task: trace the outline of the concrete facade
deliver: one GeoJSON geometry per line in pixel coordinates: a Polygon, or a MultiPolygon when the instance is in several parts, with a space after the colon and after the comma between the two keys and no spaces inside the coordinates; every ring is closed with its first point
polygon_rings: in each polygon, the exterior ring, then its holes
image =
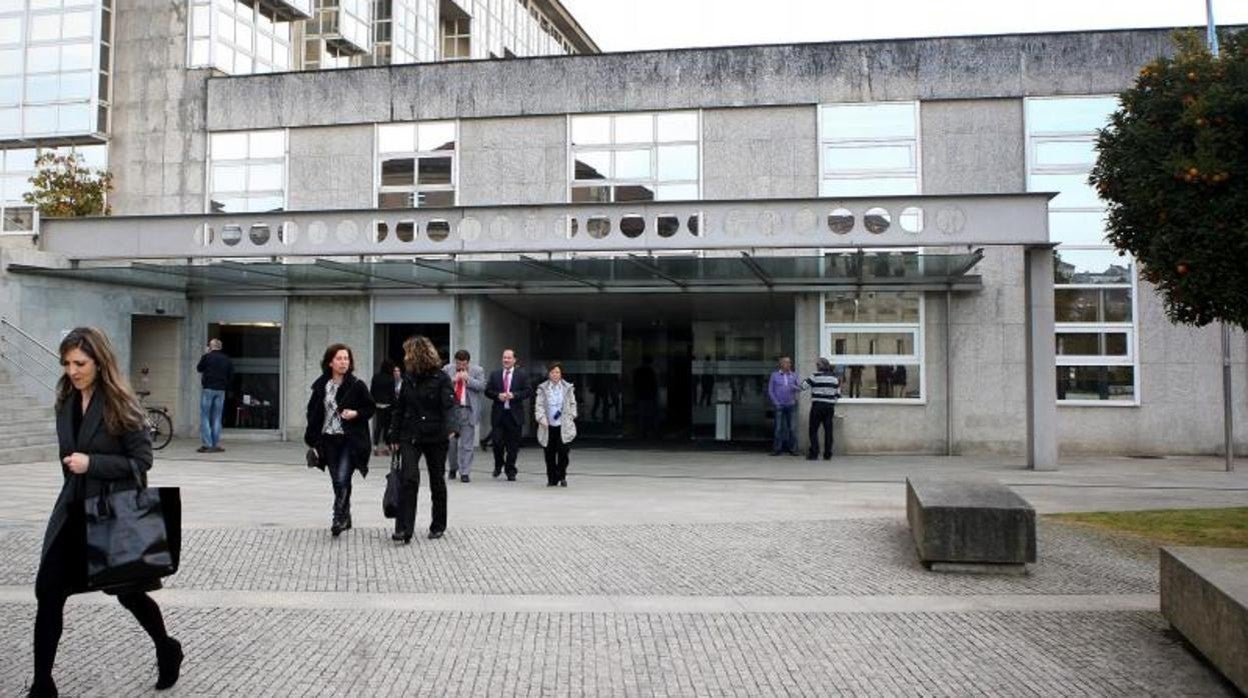
{"type": "MultiPolygon", "coordinates": [[[[201,214],[205,209],[207,139],[213,131],[288,128],[287,205],[288,210],[369,209],[374,207],[376,123],[434,119],[457,120],[457,193],[459,206],[552,204],[568,201],[568,114],[696,108],[701,113],[700,169],[703,200],[816,198],[819,191],[818,103],[918,100],[921,191],[923,195],[1016,193],[1026,190],[1024,97],[1105,94],[1121,90],[1145,61],[1170,50],[1168,29],[706,49],[402,66],[236,77],[185,70],[185,8],[142,1],[118,9],[114,112],[109,161],[116,176],[115,214],[201,214]]],[[[857,453],[930,453],[1024,455],[1027,449],[1028,389],[1044,376],[1028,376],[1027,251],[1019,246],[989,247],[972,273],[983,278],[980,292],[928,293],[924,300],[923,404],[843,404],[844,449],[857,453]]],[[[1058,406],[1055,419],[1062,453],[1217,453],[1222,439],[1220,359],[1217,328],[1193,329],[1171,326],[1147,283],[1137,290],[1140,405],[1058,406]]],[[[183,357],[199,356],[208,323],[200,297],[5,275],[0,276],[7,309],[23,327],[44,338],[90,319],[128,349],[131,316],[163,312],[187,320],[180,333],[183,357]]],[[[283,423],[288,439],[301,434],[304,402],[325,345],[338,340],[354,346],[361,378],[374,368],[372,318],[367,290],[340,297],[292,295],[283,302],[283,423]]],[[[527,346],[530,321],[486,297],[456,297],[451,348],[468,348],[481,365],[493,368],[504,345],[527,346]]],[[[799,293],[793,307],[796,366],[805,373],[821,351],[820,296],[799,293]]],[[[1248,413],[1248,343],[1239,331],[1233,341],[1236,419],[1248,413]]],[[[175,420],[179,429],[193,428],[194,391],[187,390],[175,420]]],[[[1248,450],[1248,429],[1239,429],[1239,448],[1248,450]]],[[[192,365],[180,384],[196,386],[192,365]]],[[[805,440],[805,408],[797,431],[805,440]]]]}
{"type": "Polygon", "coordinates": [[[459,127],[459,182],[458,203],[462,206],[513,204],[538,204],[566,200],[568,184],[567,117],[552,116],[497,119],[463,120],[459,127]]]}
{"type": "Polygon", "coordinates": [[[370,208],[374,206],[374,129],[370,126],[298,129],[289,131],[287,205],[289,210],[339,208],[370,208]]]}
{"type": "Polygon", "coordinates": [[[705,199],[801,198],[818,196],[818,146],[816,110],[809,106],[755,107],[732,109],[709,109],[702,112],[702,192],[705,199]]]}
{"type": "Polygon", "coordinates": [[[146,214],[196,212],[205,211],[207,170],[206,85],[211,71],[186,69],[186,47],[187,5],[146,0],[120,3],[114,8],[115,28],[112,110],[109,149],[109,166],[115,178],[110,201],[116,213],[146,214]]]}

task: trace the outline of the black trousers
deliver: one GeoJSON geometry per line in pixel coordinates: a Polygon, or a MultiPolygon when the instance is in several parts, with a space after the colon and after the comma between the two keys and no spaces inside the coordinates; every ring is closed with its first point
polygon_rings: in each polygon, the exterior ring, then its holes
{"type": "Polygon", "coordinates": [[[561,436],[561,426],[548,426],[548,440],[544,450],[547,478],[548,484],[553,485],[566,479],[569,460],[569,445],[563,442],[561,436]]]}
{"type": "Polygon", "coordinates": [[[521,426],[505,414],[495,425],[491,438],[493,444],[494,466],[494,474],[496,475],[504,470],[509,477],[513,476],[517,473],[516,464],[521,437],[521,426]]]}
{"type": "Polygon", "coordinates": [[[374,414],[372,442],[375,449],[383,444],[389,429],[391,421],[392,407],[381,408],[379,407],[374,414]]]}
{"type": "Polygon", "coordinates": [[[430,532],[446,531],[447,524],[447,490],[444,472],[448,447],[447,439],[434,442],[406,442],[401,445],[400,498],[395,527],[397,533],[410,536],[414,533],[415,519],[420,481],[420,458],[424,458],[430,486],[432,505],[430,532]]]}
{"type": "Polygon", "coordinates": [[[808,433],[809,439],[808,458],[816,458],[819,450],[819,432],[821,427],[824,431],[824,440],[823,457],[826,459],[831,457],[833,448],[833,422],[835,410],[835,404],[817,402],[813,402],[810,411],[808,433]]]}
{"type": "MultiPolygon", "coordinates": [[[[37,606],[34,634],[34,685],[40,687],[53,686],[52,673],[63,628],[64,605],[70,595],[85,588],[86,563],[85,558],[85,530],[82,514],[76,510],[63,527],[41,563],[35,583],[37,606]]],[[[118,600],[136,619],[159,649],[169,642],[160,608],[152,598],[142,591],[117,595],[118,600]]]]}

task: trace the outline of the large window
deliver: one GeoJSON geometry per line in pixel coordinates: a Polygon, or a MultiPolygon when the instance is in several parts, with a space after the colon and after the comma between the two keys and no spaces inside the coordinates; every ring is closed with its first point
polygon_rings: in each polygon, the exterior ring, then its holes
{"type": "Polygon", "coordinates": [[[29,3],[10,0],[0,3],[0,139],[37,138],[102,134],[107,131],[109,80],[111,57],[111,0],[37,0],[29,3]]]}
{"type": "Polygon", "coordinates": [[[17,233],[33,231],[34,223],[33,207],[24,203],[22,195],[30,191],[29,177],[34,173],[37,154],[36,149],[14,149],[0,152],[0,215],[2,219],[0,229],[5,233],[17,233]]]}
{"type": "Polygon", "coordinates": [[[213,67],[229,74],[263,73],[288,70],[291,65],[291,26],[289,22],[279,21],[271,10],[246,0],[190,0],[189,53],[188,66],[194,68],[213,67]]]}
{"type": "Polygon", "coordinates": [[[923,402],[923,295],[918,292],[837,292],[824,295],[824,342],[821,355],[829,356],[842,383],[842,399],[852,401],[923,402]]]}
{"type": "Polygon", "coordinates": [[[393,209],[455,206],[456,200],[457,162],[456,154],[457,123],[452,121],[382,124],[377,126],[377,208],[393,209]]]}
{"type": "Polygon", "coordinates": [[[36,172],[35,162],[39,155],[51,152],[72,152],[77,154],[82,165],[93,170],[107,170],[107,145],[88,145],[62,149],[50,148],[31,148],[0,150],[0,233],[28,233],[34,231],[34,208],[23,201],[23,195],[31,190],[29,179],[36,172]]]}
{"type": "Polygon", "coordinates": [[[911,195],[920,193],[918,118],[918,104],[914,102],[882,103],[825,104],[819,107],[820,173],[820,196],[837,196],[911,195]]]}
{"type": "Polygon", "coordinates": [[[286,177],[287,135],[285,130],[217,133],[210,134],[209,151],[210,202],[209,207],[210,212],[258,212],[284,210],[286,203],[286,177]]]}
{"type": "Polygon", "coordinates": [[[1103,127],[1117,104],[1114,97],[1029,98],[1026,103],[1028,191],[1057,192],[1050,204],[1050,234],[1057,247],[1054,260],[1057,399],[1066,404],[1138,404],[1138,378],[1135,264],[1129,257],[1120,257],[1105,241],[1105,206],[1086,179],[1096,157],[1094,145],[1097,129],[1103,127]]]}
{"type": "Polygon", "coordinates": [[[579,115],[570,117],[570,200],[577,203],[591,202],[666,200],[690,200],[700,198],[700,121],[698,112],[664,112],[605,115],[579,115]]]}

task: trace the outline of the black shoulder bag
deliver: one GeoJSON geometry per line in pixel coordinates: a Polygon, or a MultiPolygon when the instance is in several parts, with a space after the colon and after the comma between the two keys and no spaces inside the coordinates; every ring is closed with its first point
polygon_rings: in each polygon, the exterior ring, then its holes
{"type": "Polygon", "coordinates": [[[137,489],[114,492],[108,484],[100,494],[86,499],[84,503],[86,528],[87,586],[89,590],[109,590],[142,584],[176,573],[179,564],[181,539],[181,508],[179,487],[147,488],[135,460],[129,459],[137,489]]]}

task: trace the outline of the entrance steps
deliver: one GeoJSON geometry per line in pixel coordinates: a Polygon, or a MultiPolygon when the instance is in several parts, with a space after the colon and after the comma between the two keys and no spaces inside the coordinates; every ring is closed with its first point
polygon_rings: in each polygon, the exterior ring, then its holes
{"type": "Polygon", "coordinates": [[[55,463],[59,454],[55,424],[55,418],[50,395],[39,399],[32,397],[24,387],[11,380],[9,373],[12,367],[0,364],[0,465],[37,462],[55,463]]]}

